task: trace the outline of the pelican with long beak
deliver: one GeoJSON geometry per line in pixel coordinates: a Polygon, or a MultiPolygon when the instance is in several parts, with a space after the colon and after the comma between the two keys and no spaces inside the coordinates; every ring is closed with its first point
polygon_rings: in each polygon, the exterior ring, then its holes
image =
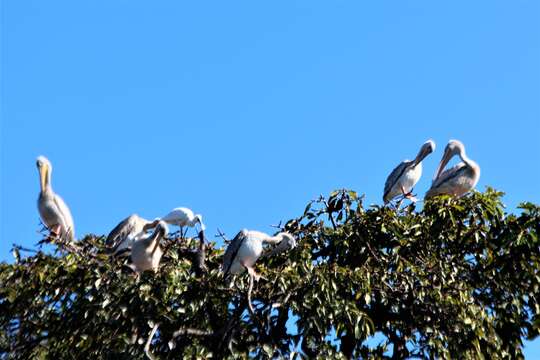
{"type": "Polygon", "coordinates": [[[419,152],[414,160],[405,160],[398,165],[391,173],[386,180],[384,189],[383,198],[385,205],[398,196],[403,196],[402,199],[407,198],[416,201],[412,193],[413,188],[419,180],[422,174],[422,162],[425,157],[433,152],[436,146],[434,140],[429,140],[423,144],[419,152]]]}
{"type": "Polygon", "coordinates": [[[474,188],[478,182],[480,177],[480,168],[477,163],[468,158],[466,154],[464,145],[459,140],[450,140],[445,149],[444,154],[440,162],[434,177],[431,187],[425,195],[426,198],[445,194],[459,197],[465,194],[474,188]],[[446,170],[444,168],[454,155],[458,155],[462,161],[453,167],[446,170]]]}
{"type": "Polygon", "coordinates": [[[222,269],[225,275],[237,274],[247,270],[250,276],[256,280],[260,277],[254,270],[254,265],[263,252],[263,243],[274,244],[282,243],[286,244],[296,244],[296,241],[292,235],[286,232],[281,232],[274,236],[271,236],[265,233],[257,231],[242,229],[235,237],[228,246],[224,255],[224,259],[222,269]]]}
{"type": "Polygon", "coordinates": [[[150,224],[145,225],[141,233],[141,237],[137,238],[132,244],[131,257],[132,262],[131,266],[135,272],[140,273],[149,270],[157,271],[163,252],[159,244],[162,239],[168,235],[168,229],[166,223],[163,221],[158,221],[153,233],[149,235],[145,234],[148,226],[153,226],[150,224]]]}
{"type": "Polygon", "coordinates": [[[56,236],[63,240],[71,242],[75,240],[75,235],[73,219],[69,209],[61,197],[54,192],[51,185],[51,180],[52,166],[49,160],[43,156],[38,156],[36,163],[39,173],[41,190],[38,199],[38,210],[42,221],[49,231],[52,236],[56,236]]]}
{"type": "Polygon", "coordinates": [[[249,285],[247,295],[248,308],[251,314],[255,312],[252,304],[251,297],[254,281],[258,281],[260,277],[256,272],[254,268],[255,263],[262,254],[264,243],[274,244],[278,244],[277,248],[289,244],[292,246],[296,244],[296,241],[292,235],[286,232],[281,232],[274,236],[271,236],[262,232],[242,229],[235,237],[228,246],[224,255],[224,259],[222,269],[226,279],[232,274],[238,274],[247,269],[249,276],[249,285]]]}
{"type": "Polygon", "coordinates": [[[141,217],[136,214],[133,214],[120,222],[109,234],[105,242],[105,245],[113,256],[118,256],[128,254],[135,240],[145,234],[146,230],[153,228],[157,225],[157,221],[152,222],[141,217]]]}

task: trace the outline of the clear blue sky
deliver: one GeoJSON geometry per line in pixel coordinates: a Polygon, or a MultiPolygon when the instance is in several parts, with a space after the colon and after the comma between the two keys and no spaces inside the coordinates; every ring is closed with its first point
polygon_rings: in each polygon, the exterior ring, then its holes
{"type": "MultiPolygon", "coordinates": [[[[424,162],[424,176],[416,188],[419,195],[425,192],[447,141],[453,137],[465,143],[469,154],[483,169],[478,189],[490,185],[507,193],[505,200],[511,210],[523,199],[540,203],[540,37],[539,1],[366,2],[354,1],[216,1],[212,2],[144,1],[37,1],[3,0],[1,17],[1,69],[0,260],[11,260],[10,247],[14,242],[30,247],[39,240],[36,203],[39,182],[34,158],[45,154],[53,163],[52,185],[72,209],[78,236],[88,233],[106,234],[119,220],[134,212],[149,218],[161,216],[175,206],[188,206],[204,214],[211,236],[218,227],[231,236],[243,227],[272,232],[270,225],[300,214],[308,200],[342,186],[366,194],[367,203],[380,203],[385,177],[400,160],[413,157],[428,137],[437,141],[437,151],[424,162]]],[[[540,358],[540,339],[527,347],[528,359],[540,358]]]]}

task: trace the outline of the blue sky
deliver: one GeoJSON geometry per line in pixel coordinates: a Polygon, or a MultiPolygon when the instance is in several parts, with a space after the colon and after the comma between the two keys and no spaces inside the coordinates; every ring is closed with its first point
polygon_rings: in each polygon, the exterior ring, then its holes
{"type": "MultiPolygon", "coordinates": [[[[323,2],[305,1],[152,2],[140,1],[29,1],[7,0],[1,3],[0,260],[11,260],[10,247],[13,242],[30,247],[39,240],[36,203],[39,182],[34,158],[43,153],[53,162],[53,186],[71,208],[78,236],[88,233],[105,234],[121,219],[134,212],[149,218],[161,216],[174,207],[187,206],[204,215],[211,236],[218,227],[231,236],[243,227],[272,232],[270,225],[299,215],[309,200],[343,186],[366,194],[367,203],[380,203],[385,178],[400,160],[413,157],[426,139],[434,138],[438,150],[424,162],[424,175],[416,189],[420,195],[425,192],[448,139],[462,139],[470,155],[483,169],[478,189],[489,185],[506,192],[505,201],[511,210],[524,199],[540,204],[540,29],[538,25],[539,1],[368,2],[350,1],[323,2]]],[[[540,358],[540,340],[526,346],[528,358],[540,358]]]]}

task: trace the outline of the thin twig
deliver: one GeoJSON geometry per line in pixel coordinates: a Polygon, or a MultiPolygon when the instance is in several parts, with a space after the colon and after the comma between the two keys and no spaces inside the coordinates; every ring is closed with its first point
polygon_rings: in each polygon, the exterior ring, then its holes
{"type": "Polygon", "coordinates": [[[329,205],[325,198],[321,195],[320,201],[325,205],[326,211],[331,222],[334,230],[338,229],[337,228],[336,224],[333,217],[329,207],[329,205]]]}
{"type": "Polygon", "coordinates": [[[34,253],[38,253],[41,251],[37,250],[31,249],[15,244],[13,244],[13,248],[18,250],[21,251],[29,252],[34,253]]]}
{"type": "Polygon", "coordinates": [[[156,323],[153,327],[147,340],[144,349],[145,353],[147,357],[151,360],[156,360],[156,358],[152,352],[150,350],[150,346],[153,338],[159,326],[159,323],[156,323]]]}
{"type": "Polygon", "coordinates": [[[220,237],[225,241],[223,242],[227,243],[231,240],[228,240],[223,232],[218,228],[217,227],[218,234],[214,236],[216,237],[220,237]]]}
{"type": "Polygon", "coordinates": [[[370,252],[377,262],[382,263],[382,261],[380,259],[375,253],[373,249],[369,243],[370,242],[366,242],[367,247],[370,252]]]}
{"type": "MultiPolygon", "coordinates": [[[[223,344],[227,337],[230,331],[234,327],[235,323],[239,320],[239,316],[243,313],[245,307],[245,303],[241,303],[243,302],[241,300],[234,312],[231,316],[228,322],[223,328],[219,330],[216,334],[221,334],[221,339],[218,348],[222,348],[223,344]]],[[[228,347],[230,347],[232,338],[228,340],[228,347]]]]}
{"type": "Polygon", "coordinates": [[[282,302],[277,302],[272,304],[271,307],[272,308],[278,308],[284,306],[288,301],[292,294],[292,290],[291,292],[289,292],[283,300],[282,302]]]}

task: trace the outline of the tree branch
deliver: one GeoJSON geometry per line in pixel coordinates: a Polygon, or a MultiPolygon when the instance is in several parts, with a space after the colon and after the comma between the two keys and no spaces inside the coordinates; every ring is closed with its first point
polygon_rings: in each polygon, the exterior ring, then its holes
{"type": "Polygon", "coordinates": [[[155,356],[150,350],[151,343],[154,336],[159,326],[159,323],[156,323],[153,327],[147,340],[144,349],[145,353],[147,357],[151,360],[156,360],[156,358],[155,356]]]}
{"type": "Polygon", "coordinates": [[[181,328],[177,330],[172,334],[172,338],[189,335],[192,336],[209,337],[217,335],[215,334],[217,333],[210,331],[191,328],[181,328]]]}

